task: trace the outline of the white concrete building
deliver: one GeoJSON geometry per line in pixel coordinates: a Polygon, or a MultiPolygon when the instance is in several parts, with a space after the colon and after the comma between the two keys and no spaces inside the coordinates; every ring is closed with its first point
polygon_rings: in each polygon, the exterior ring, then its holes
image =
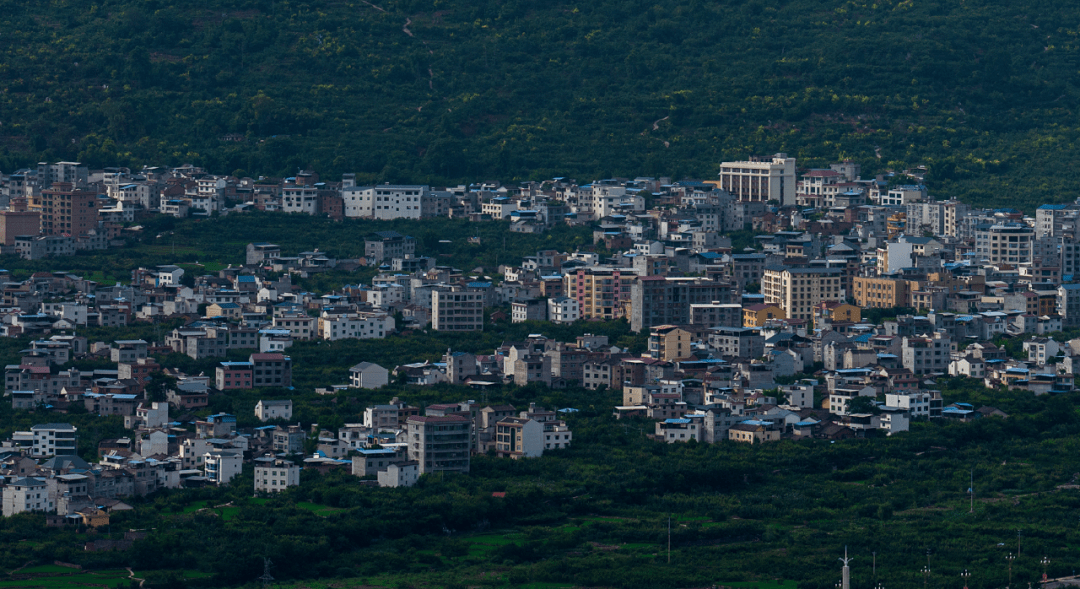
{"type": "Polygon", "coordinates": [[[797,180],[796,175],[796,158],[788,158],[786,154],[778,153],[771,157],[755,157],[749,161],[721,163],[721,170],[719,174],[719,188],[727,192],[740,201],[758,201],[763,202],[774,200],[783,206],[796,205],[797,180]]]}
{"type": "Polygon", "coordinates": [[[255,407],[255,415],[263,422],[274,420],[288,420],[292,418],[293,412],[293,404],[292,400],[286,399],[284,400],[260,400],[255,407]]]}
{"type": "Polygon", "coordinates": [[[3,516],[7,517],[24,512],[45,512],[52,511],[55,507],[49,496],[48,487],[45,479],[32,477],[25,477],[16,479],[3,488],[3,516]]]}
{"type": "Polygon", "coordinates": [[[389,373],[387,369],[370,362],[362,362],[350,368],[350,387],[354,388],[377,389],[388,384],[389,373]]]}
{"type": "Polygon", "coordinates": [[[414,485],[418,481],[419,473],[419,462],[413,461],[401,462],[403,463],[392,464],[384,470],[377,473],[378,482],[380,487],[409,487],[414,485]]]}
{"type": "Polygon", "coordinates": [[[427,186],[417,185],[395,185],[385,184],[372,187],[351,187],[342,191],[345,208],[345,216],[354,218],[395,219],[401,218],[420,219],[424,195],[431,189],[427,186]]]}
{"type": "Polygon", "coordinates": [[[319,335],[326,340],[383,338],[393,332],[395,328],[395,321],[393,316],[385,313],[358,313],[346,315],[325,315],[319,319],[319,335]]]}
{"type": "Polygon", "coordinates": [[[895,408],[907,410],[909,417],[929,417],[932,395],[928,392],[913,392],[909,393],[890,393],[886,394],[885,408],[895,408]]]}
{"type": "Polygon", "coordinates": [[[233,478],[241,473],[243,455],[242,451],[213,450],[203,454],[203,468],[206,477],[219,486],[228,484],[233,478]]]}
{"type": "Polygon", "coordinates": [[[313,215],[318,214],[318,190],[313,187],[297,185],[286,184],[282,191],[282,211],[288,213],[301,213],[313,215]]]}
{"type": "Polygon", "coordinates": [[[299,485],[300,467],[296,464],[290,461],[278,458],[270,454],[254,459],[255,466],[254,471],[255,479],[254,488],[256,492],[276,493],[290,487],[299,485]]]}
{"type": "Polygon", "coordinates": [[[548,299],[548,318],[550,322],[563,324],[571,323],[581,318],[580,306],[578,300],[570,297],[562,296],[548,299]]]}
{"type": "Polygon", "coordinates": [[[71,424],[53,423],[35,425],[30,429],[33,434],[33,444],[31,450],[31,455],[36,458],[60,455],[77,455],[77,428],[71,424]]]}

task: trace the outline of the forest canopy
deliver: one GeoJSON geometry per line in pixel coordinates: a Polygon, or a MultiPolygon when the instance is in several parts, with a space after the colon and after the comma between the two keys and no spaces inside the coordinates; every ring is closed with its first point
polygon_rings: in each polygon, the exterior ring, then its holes
{"type": "Polygon", "coordinates": [[[942,2],[809,0],[560,2],[551,0],[427,0],[347,1],[211,0],[173,5],[155,0],[112,0],[92,3],[6,3],[0,18],[0,169],[8,171],[42,160],[77,159],[93,167],[198,164],[216,173],[276,175],[310,167],[328,178],[355,171],[360,181],[455,183],[463,181],[625,176],[711,177],[721,161],[783,151],[811,166],[852,158],[868,173],[924,164],[932,193],[980,204],[1030,208],[1042,202],[1070,200],[1074,169],[1059,164],[1057,155],[1078,140],[1077,38],[1080,15],[1069,3],[948,0],[942,2]]]}

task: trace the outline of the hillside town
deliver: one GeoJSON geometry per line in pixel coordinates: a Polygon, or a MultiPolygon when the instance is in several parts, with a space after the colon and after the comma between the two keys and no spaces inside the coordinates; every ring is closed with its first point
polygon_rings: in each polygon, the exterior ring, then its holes
{"type": "Polygon", "coordinates": [[[279,180],[213,176],[196,167],[90,170],[74,161],[43,165],[2,176],[1,251],[31,260],[70,255],[78,250],[117,247],[146,215],[212,217],[256,210],[351,219],[430,219],[463,217],[475,222],[508,221],[508,232],[542,233],[561,223],[592,228],[593,243],[573,251],[542,249],[518,264],[466,270],[442,265],[415,238],[389,229],[364,236],[364,258],[343,260],[321,251],[289,252],[270,242],[248,243],[241,264],[196,276],[178,265],[133,268],[129,284],[105,285],[66,271],[39,271],[24,279],[0,270],[0,330],[5,337],[28,339],[18,364],[5,366],[4,394],[13,410],[50,417],[0,445],[4,515],[43,510],[64,521],[90,522],[160,489],[230,484],[246,467],[253,468],[256,493],[275,493],[299,484],[301,469],[348,471],[363,485],[410,486],[429,473],[468,473],[473,456],[531,459],[572,447],[574,408],[487,404],[473,399],[510,386],[620,392],[620,402],[607,408],[613,419],[648,425],[645,435],[664,443],[762,443],[897,435],[920,423],[1009,417],[997,408],[949,401],[938,382],[947,377],[1042,395],[1073,391],[1080,360],[1080,204],[1040,206],[1032,217],[1011,209],[983,210],[929,194],[920,168],[864,180],[853,162],[802,170],[785,154],[722,163],[717,180],[609,179],[581,185],[567,177],[508,186],[493,183],[441,188],[416,185],[359,186],[349,174],[340,183],[322,182],[314,171],[279,180]],[[382,388],[392,383],[415,387],[458,386],[462,395],[416,408],[397,396],[361,409],[354,422],[333,430],[294,421],[292,346],[349,339],[383,339],[417,332],[482,332],[497,321],[527,324],[534,334],[487,351],[448,349],[441,358],[403,358],[396,367],[354,357],[346,382],[326,382],[316,393],[382,388]],[[78,455],[79,429],[62,418],[74,412],[122,417],[128,436],[96,441],[96,463],[78,455]],[[303,291],[292,277],[376,267],[375,279],[323,293],[303,291]],[[264,426],[240,427],[237,415],[211,412],[212,397],[265,388],[253,416],[264,426]],[[88,338],[80,332],[178,321],[157,340],[88,338]],[[589,329],[589,325],[623,320],[648,343],[638,354],[589,329]],[[216,363],[213,373],[190,374],[161,360],[172,353],[216,363]],[[568,342],[543,335],[551,325],[583,325],[583,334],[568,342]],[[79,370],[71,362],[89,359],[109,367],[79,370]]]}

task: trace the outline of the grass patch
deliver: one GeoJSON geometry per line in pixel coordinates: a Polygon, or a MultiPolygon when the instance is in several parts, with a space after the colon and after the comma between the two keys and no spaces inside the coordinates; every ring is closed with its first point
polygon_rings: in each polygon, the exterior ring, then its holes
{"type": "Polygon", "coordinates": [[[464,539],[475,544],[479,544],[496,545],[494,546],[516,543],[516,539],[509,538],[505,535],[489,534],[484,534],[486,535],[475,536],[464,539]]]}
{"type": "Polygon", "coordinates": [[[38,574],[61,573],[71,574],[81,572],[77,569],[56,565],[38,565],[40,566],[29,567],[22,569],[15,574],[38,574]]]}
{"type": "Polygon", "coordinates": [[[300,508],[311,511],[317,515],[325,518],[329,514],[344,510],[342,508],[338,508],[307,502],[300,502],[295,505],[300,508]]]}
{"type": "Polygon", "coordinates": [[[793,581],[780,581],[770,580],[768,581],[742,582],[728,582],[716,583],[717,587],[730,587],[734,589],[797,589],[797,583],[793,581]]]}

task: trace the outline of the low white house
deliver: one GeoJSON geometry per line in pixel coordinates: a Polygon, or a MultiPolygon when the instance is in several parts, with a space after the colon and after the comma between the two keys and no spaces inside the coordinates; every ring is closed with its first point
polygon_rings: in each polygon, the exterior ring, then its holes
{"type": "Polygon", "coordinates": [[[572,323],[581,318],[580,308],[577,299],[563,296],[553,298],[548,300],[548,320],[554,323],[561,323],[559,324],[572,323]]]}
{"type": "Polygon", "coordinates": [[[264,422],[272,420],[288,420],[292,418],[293,412],[293,405],[292,400],[260,400],[255,407],[255,414],[260,420],[264,422]]]}
{"type": "Polygon", "coordinates": [[[389,378],[389,371],[379,365],[369,362],[362,362],[350,368],[350,386],[353,388],[377,389],[388,384],[389,378]]]}
{"type": "Polygon", "coordinates": [[[400,463],[392,464],[383,471],[377,473],[378,482],[380,487],[408,487],[412,486],[417,482],[419,475],[419,462],[415,461],[409,461],[400,463]]]}

